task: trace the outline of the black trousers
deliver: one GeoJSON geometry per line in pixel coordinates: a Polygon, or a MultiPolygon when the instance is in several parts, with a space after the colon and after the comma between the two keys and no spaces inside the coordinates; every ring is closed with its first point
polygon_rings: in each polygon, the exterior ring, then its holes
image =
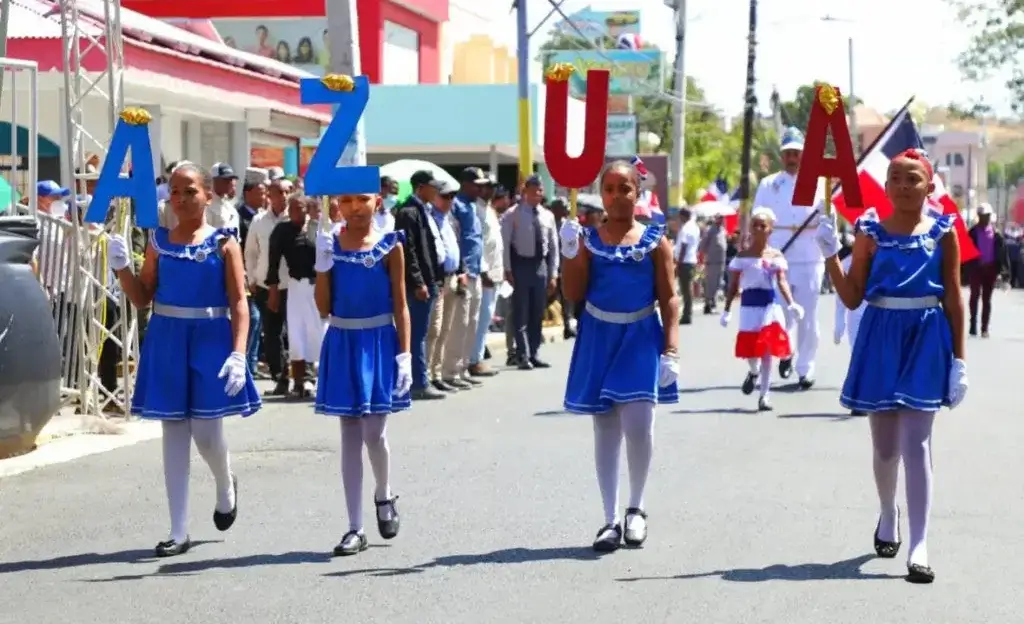
{"type": "Polygon", "coordinates": [[[517,258],[514,254],[511,268],[514,281],[514,288],[512,296],[513,310],[513,320],[516,325],[515,343],[517,352],[520,357],[526,359],[536,359],[542,340],[542,332],[543,320],[547,304],[547,277],[540,261],[527,258],[517,258]]]}
{"type": "MultiPolygon", "coordinates": [[[[121,360],[122,349],[112,338],[107,338],[104,342],[97,366],[97,374],[104,389],[113,396],[116,392],[119,386],[118,364],[121,360]]],[[[105,318],[105,328],[115,334],[120,335],[119,327],[120,317],[119,302],[108,300],[105,318]]]]}
{"type": "Polygon", "coordinates": [[[289,371],[284,339],[285,315],[287,297],[287,289],[280,289],[278,312],[271,311],[268,306],[269,291],[261,287],[257,287],[252,290],[252,296],[260,312],[263,332],[262,342],[266,362],[272,376],[282,379],[288,379],[289,371]]]}
{"type": "Polygon", "coordinates": [[[680,293],[683,301],[681,321],[687,322],[692,318],[693,298],[693,291],[692,286],[695,269],[695,264],[679,263],[679,274],[678,279],[681,292],[680,293]]]}

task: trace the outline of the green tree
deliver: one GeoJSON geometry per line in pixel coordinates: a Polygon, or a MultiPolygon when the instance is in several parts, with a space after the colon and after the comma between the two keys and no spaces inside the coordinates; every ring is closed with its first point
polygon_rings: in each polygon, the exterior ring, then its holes
{"type": "Polygon", "coordinates": [[[1024,180],[1024,154],[1011,160],[1003,162],[989,162],[987,169],[987,186],[992,187],[1008,187],[1015,186],[1022,180],[1024,180]]]}
{"type": "Polygon", "coordinates": [[[948,0],[958,11],[960,21],[968,27],[972,34],[968,48],[962,52],[958,59],[961,71],[966,78],[973,81],[984,80],[1001,71],[1010,75],[1005,85],[1011,94],[1011,104],[1015,112],[1024,113],[1024,0],[948,0]]]}

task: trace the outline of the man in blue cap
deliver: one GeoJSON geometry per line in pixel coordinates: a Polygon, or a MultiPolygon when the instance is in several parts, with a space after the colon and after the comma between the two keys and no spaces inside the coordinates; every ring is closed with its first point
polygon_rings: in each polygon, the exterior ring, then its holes
{"type": "MultiPolygon", "coordinates": [[[[790,340],[795,346],[796,371],[799,377],[799,387],[806,390],[814,385],[815,359],[819,340],[818,301],[824,274],[824,258],[814,238],[814,224],[803,227],[814,211],[814,207],[794,206],[792,202],[796,179],[804,146],[804,134],[799,130],[790,126],[781,137],[781,154],[783,170],[769,175],[761,180],[754,198],[753,207],[766,207],[773,211],[776,218],[770,240],[770,245],[780,250],[789,245],[784,253],[788,266],[788,279],[794,300],[804,309],[803,319],[794,318],[787,310],[787,328],[791,335],[796,327],[796,340],[790,340]]],[[[779,373],[784,379],[789,377],[794,366],[791,358],[779,362],[779,373]]]]}
{"type": "Polygon", "coordinates": [[[38,210],[59,217],[64,217],[67,209],[65,199],[70,196],[70,189],[62,187],[56,182],[52,180],[42,180],[37,183],[38,210]]]}

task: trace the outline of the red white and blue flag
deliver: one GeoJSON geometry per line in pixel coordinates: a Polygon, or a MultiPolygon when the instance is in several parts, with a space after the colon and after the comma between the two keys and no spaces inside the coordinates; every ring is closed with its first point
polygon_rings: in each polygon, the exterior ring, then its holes
{"type": "Polygon", "coordinates": [[[700,197],[699,202],[715,202],[730,203],[730,195],[727,181],[721,177],[718,177],[709,185],[702,196],[700,197]]]}
{"type": "MultiPolygon", "coordinates": [[[[650,189],[644,189],[640,191],[634,211],[634,216],[649,219],[657,223],[664,223],[666,219],[663,211],[660,206],[660,202],[656,193],[650,189]]],[[[650,174],[642,160],[639,156],[632,156],[631,163],[639,175],[642,181],[647,180],[650,174]]]]}
{"type": "MultiPolygon", "coordinates": [[[[908,149],[924,149],[919,132],[910,116],[908,103],[892,120],[880,136],[858,162],[858,175],[864,208],[851,208],[846,206],[840,186],[832,199],[836,209],[848,222],[853,223],[868,208],[875,208],[880,219],[884,219],[892,212],[892,206],[886,195],[884,188],[888,167],[891,160],[908,149]]],[[[978,251],[969,236],[957,205],[945,188],[940,176],[934,174],[935,191],[929,196],[926,207],[933,215],[956,214],[956,232],[960,245],[962,262],[967,262],[978,257],[978,251]]]]}

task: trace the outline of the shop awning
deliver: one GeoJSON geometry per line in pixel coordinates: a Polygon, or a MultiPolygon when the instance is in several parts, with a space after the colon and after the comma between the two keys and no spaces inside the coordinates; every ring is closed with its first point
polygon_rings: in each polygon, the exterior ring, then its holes
{"type": "MultiPolygon", "coordinates": [[[[243,52],[126,9],[121,9],[126,95],[135,98],[134,90],[152,96],[159,93],[160,100],[151,102],[202,116],[239,120],[229,109],[243,110],[255,130],[278,132],[283,128],[294,128],[295,137],[318,136],[319,127],[330,122],[330,108],[321,106],[302,106],[299,102],[299,80],[313,75],[282,63],[243,52]],[[195,108],[197,98],[209,107],[208,111],[195,108]]],[[[9,56],[36,60],[40,73],[64,70],[58,5],[40,0],[12,0],[8,52],[9,56]]],[[[102,25],[103,4],[94,0],[79,0],[80,28],[84,35],[102,40],[104,36],[102,25]]],[[[83,70],[98,73],[105,70],[106,61],[103,54],[83,54],[83,70]]]]}

